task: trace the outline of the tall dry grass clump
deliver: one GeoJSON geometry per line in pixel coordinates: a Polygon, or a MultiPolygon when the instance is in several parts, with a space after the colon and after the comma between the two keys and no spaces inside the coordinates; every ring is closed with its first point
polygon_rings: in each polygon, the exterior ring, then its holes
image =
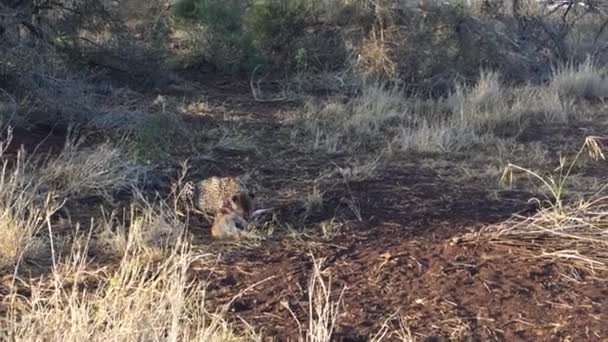
{"type": "Polygon", "coordinates": [[[126,144],[105,142],[94,146],[83,147],[84,138],[76,138],[68,136],[63,149],[58,156],[50,158],[37,173],[37,177],[49,187],[54,189],[61,197],[72,199],[85,198],[91,196],[99,196],[111,202],[115,193],[122,190],[128,190],[138,185],[145,172],[146,168],[136,162],[131,153],[125,149],[126,144]]]}
{"type": "Polygon", "coordinates": [[[116,191],[132,188],[136,186],[139,180],[136,176],[144,169],[126,156],[120,146],[115,146],[105,143],[95,147],[79,148],[80,144],[69,138],[65,148],[58,155],[44,157],[27,155],[22,148],[15,153],[8,153],[12,138],[12,131],[9,127],[5,138],[0,144],[0,159],[2,166],[0,177],[0,216],[3,233],[0,237],[0,255],[2,268],[15,266],[20,258],[40,254],[47,245],[46,237],[36,237],[41,230],[51,229],[51,217],[69,200],[79,199],[90,196],[100,196],[111,202],[116,191]]]}
{"type": "Polygon", "coordinates": [[[151,202],[141,193],[135,190],[134,199],[126,213],[114,211],[108,215],[95,226],[96,238],[95,244],[101,253],[122,258],[130,254],[136,254],[151,260],[163,258],[169,252],[186,241],[188,229],[187,224],[179,219],[177,211],[162,201],[151,202]]]}
{"type": "MultiPolygon", "coordinates": [[[[514,126],[520,129],[525,128],[530,122],[565,122],[574,117],[576,110],[572,101],[568,97],[563,97],[554,85],[553,79],[549,84],[514,86],[507,86],[502,83],[499,76],[496,72],[482,72],[480,78],[473,86],[457,85],[455,91],[448,96],[446,102],[449,109],[452,114],[452,119],[466,127],[472,126],[479,132],[496,132],[504,127],[514,126]]],[[[559,73],[554,76],[558,78],[563,76],[559,73]]]]}
{"type": "Polygon", "coordinates": [[[304,136],[312,149],[319,149],[331,152],[341,151],[345,149],[357,149],[376,142],[376,138],[392,127],[396,127],[405,120],[407,120],[408,110],[408,104],[400,88],[387,86],[381,83],[370,83],[363,88],[360,95],[346,101],[338,99],[321,102],[309,102],[304,110],[296,119],[295,124],[300,130],[296,132],[296,136],[304,136]]]}
{"type": "Polygon", "coordinates": [[[326,281],[323,276],[322,267],[323,260],[317,260],[312,256],[313,263],[313,267],[309,282],[308,291],[309,295],[308,302],[308,311],[309,315],[307,332],[305,341],[310,342],[329,342],[336,326],[339,310],[345,289],[344,287],[336,300],[332,299],[331,277],[326,281]]]}
{"type": "Polygon", "coordinates": [[[559,67],[554,70],[549,86],[549,88],[556,92],[559,96],[580,101],[594,101],[608,99],[608,79],[603,71],[589,58],[585,62],[578,64],[570,63],[559,67]]]}
{"type": "Polygon", "coordinates": [[[6,300],[9,306],[0,334],[3,339],[15,341],[48,340],[75,341],[79,340],[96,341],[118,340],[151,341],[244,341],[232,333],[229,325],[219,316],[207,311],[205,307],[205,284],[190,278],[189,269],[195,263],[207,262],[207,256],[193,253],[184,245],[175,245],[161,262],[153,261],[129,252],[112,271],[90,269],[86,247],[75,249],[69,257],[57,262],[47,280],[39,281],[31,280],[27,285],[31,294],[26,298],[15,292],[11,293],[6,300]]]}
{"type": "Polygon", "coordinates": [[[496,73],[487,73],[473,86],[459,86],[448,98],[426,99],[409,96],[399,87],[376,82],[366,83],[358,96],[346,100],[335,99],[320,103],[310,103],[296,121],[297,130],[293,137],[303,138],[313,150],[324,150],[330,152],[348,151],[365,149],[370,150],[388,147],[393,150],[409,151],[413,150],[431,152],[461,150],[478,143],[486,141],[496,127],[502,123],[519,120],[511,110],[512,101],[509,91],[500,82],[496,73]]]}
{"type": "Polygon", "coordinates": [[[547,191],[547,197],[544,208],[531,217],[516,216],[500,224],[489,226],[478,233],[467,235],[464,240],[477,243],[481,242],[509,247],[526,257],[531,256],[572,265],[593,273],[600,271],[604,272],[608,271],[608,197],[605,191],[608,185],[595,189],[595,193],[587,198],[575,199],[569,203],[565,202],[564,194],[574,166],[579,160],[586,149],[593,159],[605,159],[601,147],[608,139],[597,137],[588,137],[584,145],[570,163],[563,161],[558,176],[542,176],[537,172],[514,165],[510,165],[506,174],[511,177],[512,172],[523,173],[538,181],[547,191]]]}
{"type": "Polygon", "coordinates": [[[0,175],[0,231],[0,269],[9,272],[18,264],[21,259],[37,254],[37,245],[34,236],[48,225],[50,216],[56,212],[62,205],[61,201],[57,200],[54,193],[44,190],[44,184],[40,179],[31,176],[32,165],[23,150],[19,150],[13,159],[8,152],[8,148],[12,139],[10,128],[6,140],[0,142],[0,159],[2,167],[0,175]]]}
{"type": "Polygon", "coordinates": [[[507,86],[496,71],[481,71],[479,79],[471,84],[456,84],[453,91],[443,98],[423,98],[408,94],[400,87],[379,82],[365,82],[357,96],[350,98],[332,98],[325,101],[309,102],[295,122],[297,130],[291,134],[298,142],[305,141],[308,148],[330,152],[372,150],[387,147],[394,151],[416,151],[431,152],[462,151],[481,144],[486,145],[496,139],[513,137],[532,123],[547,122],[566,122],[573,119],[582,118],[600,107],[596,100],[603,98],[605,78],[593,64],[586,62],[578,66],[559,68],[547,83],[538,85],[507,86]]]}
{"type": "Polygon", "coordinates": [[[465,126],[472,126],[478,128],[483,128],[492,129],[501,119],[512,120],[512,117],[508,117],[509,97],[508,89],[501,84],[498,73],[494,72],[483,72],[477,82],[472,86],[457,85],[455,90],[447,99],[447,105],[452,115],[452,119],[459,122],[465,126]]]}

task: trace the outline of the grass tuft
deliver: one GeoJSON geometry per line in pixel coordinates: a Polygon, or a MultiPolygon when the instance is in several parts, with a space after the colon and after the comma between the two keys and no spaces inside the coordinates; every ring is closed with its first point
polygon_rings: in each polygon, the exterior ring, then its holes
{"type": "Polygon", "coordinates": [[[26,158],[25,152],[21,149],[13,160],[8,150],[12,137],[12,130],[9,128],[6,140],[0,142],[0,160],[2,167],[0,175],[0,228],[2,232],[0,236],[0,269],[11,271],[19,262],[23,258],[37,254],[34,236],[47,225],[52,214],[59,210],[63,204],[55,200],[55,193],[43,191],[45,183],[32,175],[30,159],[26,158]]]}
{"type": "Polygon", "coordinates": [[[37,176],[49,186],[57,191],[60,196],[75,199],[85,198],[91,196],[99,196],[111,201],[115,192],[136,187],[145,170],[144,166],[138,165],[125,149],[109,142],[91,147],[83,147],[83,139],[68,138],[65,145],[59,156],[50,159],[43,168],[39,171],[37,176]]]}
{"type": "MultiPolygon", "coordinates": [[[[466,239],[511,247],[526,255],[568,264],[585,269],[591,273],[599,271],[608,271],[608,254],[604,253],[608,245],[608,197],[604,194],[608,185],[603,186],[596,190],[595,194],[585,199],[574,200],[570,203],[564,203],[564,196],[567,183],[573,168],[586,149],[592,157],[604,159],[599,140],[605,140],[597,137],[588,137],[583,146],[568,165],[563,158],[558,170],[559,176],[542,176],[537,172],[513,165],[508,166],[512,170],[522,172],[541,182],[546,188],[548,192],[548,205],[533,216],[529,217],[516,216],[500,224],[487,227],[478,233],[467,235],[466,239]]],[[[507,171],[506,175],[511,178],[513,173],[507,171]]]]}
{"type": "Polygon", "coordinates": [[[586,100],[593,101],[602,100],[608,98],[608,80],[595,63],[590,58],[584,62],[579,64],[569,64],[556,68],[553,72],[549,87],[554,89],[559,96],[577,100],[586,100]]]}

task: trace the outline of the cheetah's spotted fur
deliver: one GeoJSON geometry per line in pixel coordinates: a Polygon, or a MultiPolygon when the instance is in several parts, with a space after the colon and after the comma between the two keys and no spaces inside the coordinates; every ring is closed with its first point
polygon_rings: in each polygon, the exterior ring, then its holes
{"type": "Polygon", "coordinates": [[[249,192],[243,181],[236,177],[210,177],[195,184],[194,189],[194,204],[198,209],[208,215],[215,216],[225,205],[225,201],[228,200],[231,202],[233,209],[239,211],[244,218],[248,217],[254,209],[253,197],[253,193],[249,192]]]}

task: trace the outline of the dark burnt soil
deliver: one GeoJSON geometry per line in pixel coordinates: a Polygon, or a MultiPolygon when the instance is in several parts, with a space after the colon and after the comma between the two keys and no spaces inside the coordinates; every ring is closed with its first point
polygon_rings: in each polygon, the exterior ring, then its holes
{"type": "MultiPolygon", "coordinates": [[[[343,293],[334,341],[369,341],[385,324],[389,331],[384,340],[398,340],[399,316],[415,340],[589,341],[600,340],[608,335],[607,314],[608,284],[580,270],[524,256],[529,254],[486,244],[458,243],[454,237],[506,219],[515,213],[525,215],[537,209],[527,202],[534,194],[521,189],[508,190],[499,186],[496,176],[462,177],[456,165],[467,161],[470,156],[429,156],[411,155],[393,156],[368,179],[346,181],[334,172],[337,166],[348,166],[355,156],[311,154],[303,153],[288,143],[289,132],[280,122],[283,103],[254,103],[243,85],[236,87],[224,82],[218,87],[200,87],[200,96],[220,101],[230,112],[199,116],[195,112],[186,119],[190,127],[201,131],[218,126],[227,114],[242,118],[242,126],[253,138],[255,145],[252,150],[229,150],[217,148],[203,159],[184,151],[156,171],[174,179],[179,161],[190,158],[189,180],[216,175],[235,175],[252,170],[262,206],[274,208],[274,233],[260,242],[239,244],[211,240],[208,225],[197,217],[192,218],[191,230],[197,248],[218,253],[218,260],[212,270],[203,265],[193,267],[192,278],[208,282],[207,304],[211,306],[229,305],[228,318],[238,329],[245,328],[243,321],[267,338],[280,341],[295,340],[300,328],[308,329],[308,286],[313,266],[312,256],[323,259],[322,269],[331,275],[332,300],[336,300],[343,293]],[[306,211],[306,198],[316,187],[323,193],[322,206],[306,211]],[[342,226],[330,240],[322,238],[320,225],[332,220],[342,226]],[[230,93],[228,89],[240,89],[241,93],[230,93]]],[[[565,147],[575,140],[582,142],[583,131],[562,126],[565,147]]],[[[475,159],[466,173],[481,175],[489,167],[475,159]]],[[[551,126],[549,147],[559,146],[559,128],[551,126]]],[[[544,135],[540,127],[537,132],[524,132],[522,141],[544,135]]],[[[168,187],[157,184],[156,191],[166,192],[168,187]]]]}
{"type": "Polygon", "coordinates": [[[532,341],[547,340],[597,340],[608,333],[603,321],[608,310],[604,307],[608,290],[605,283],[590,278],[574,280],[571,271],[555,264],[521,258],[504,249],[496,249],[485,246],[467,246],[453,245],[444,240],[402,237],[391,228],[361,226],[356,234],[352,232],[329,243],[316,243],[314,247],[278,241],[264,243],[263,248],[228,252],[224,253],[218,268],[224,271],[212,275],[201,273],[206,279],[211,279],[209,301],[224,304],[232,300],[230,316],[237,322],[242,318],[257,329],[280,340],[295,339],[299,330],[292,311],[304,325],[308,316],[308,283],[312,265],[308,247],[314,250],[315,257],[326,257],[323,268],[333,274],[332,291],[334,301],[344,288],[343,304],[340,308],[336,340],[365,340],[377,333],[385,322],[395,329],[399,325],[389,317],[395,313],[402,317],[418,340],[430,339],[532,341]],[[234,296],[243,291],[243,295],[234,300],[234,296]]]}

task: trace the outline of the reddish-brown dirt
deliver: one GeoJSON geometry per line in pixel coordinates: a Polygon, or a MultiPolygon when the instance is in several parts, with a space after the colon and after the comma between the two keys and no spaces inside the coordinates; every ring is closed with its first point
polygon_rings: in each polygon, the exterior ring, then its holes
{"type": "MultiPolygon", "coordinates": [[[[246,86],[221,83],[218,87],[199,87],[200,95],[230,108],[228,115],[240,116],[243,126],[255,138],[255,151],[214,150],[211,158],[197,159],[185,152],[169,164],[174,178],[178,160],[191,158],[191,180],[213,175],[237,174],[253,169],[263,206],[275,208],[277,231],[258,244],[236,244],[211,240],[208,225],[196,217],[192,219],[191,230],[198,248],[219,253],[214,269],[192,267],[192,278],[208,282],[208,303],[212,306],[229,305],[228,319],[239,328],[245,328],[243,321],[265,336],[279,341],[294,340],[299,333],[298,321],[307,329],[308,307],[308,284],[313,266],[312,257],[325,258],[321,268],[331,274],[333,300],[343,291],[334,341],[368,341],[386,324],[390,331],[385,340],[399,340],[393,331],[399,327],[396,317],[402,317],[415,340],[585,341],[603,340],[608,334],[607,283],[583,271],[535,258],[526,258],[516,250],[484,244],[461,243],[451,238],[503,220],[515,213],[525,214],[536,209],[526,201],[534,194],[519,190],[505,190],[491,177],[470,177],[459,181],[455,164],[469,157],[405,155],[394,157],[370,179],[345,183],[339,176],[320,177],[338,166],[350,162],[348,155],[302,154],[287,143],[288,130],[279,123],[281,104],[254,103],[248,95],[246,86]],[[304,209],[304,198],[315,186],[324,192],[322,206],[308,213],[304,209]],[[334,237],[323,240],[318,224],[333,218],[343,225],[334,237]],[[358,212],[349,206],[348,202],[357,204],[358,212]],[[286,230],[287,225],[296,231],[295,235],[286,230]],[[433,157],[443,162],[432,164],[433,157]]],[[[202,130],[217,126],[225,113],[200,117],[194,114],[186,118],[192,128],[202,130]]],[[[583,135],[564,127],[568,139],[582,141],[583,135]]],[[[471,165],[472,172],[484,170],[488,165],[471,165]]]]}
{"type": "MultiPolygon", "coordinates": [[[[266,206],[275,207],[279,222],[293,225],[304,235],[295,239],[280,231],[256,247],[239,247],[210,239],[207,226],[198,222],[193,223],[194,232],[201,244],[220,253],[217,270],[211,273],[200,269],[195,276],[209,281],[209,299],[210,303],[230,305],[229,318],[238,324],[243,320],[265,335],[280,340],[294,340],[299,333],[298,321],[307,329],[308,307],[308,285],[313,265],[311,256],[324,258],[323,269],[332,274],[333,300],[344,290],[334,341],[368,341],[386,324],[391,332],[399,326],[394,317],[403,317],[415,340],[488,340],[521,341],[599,340],[608,335],[605,300],[608,289],[605,282],[579,270],[537,259],[523,257],[526,253],[486,244],[465,244],[453,242],[452,237],[501,221],[516,213],[525,215],[536,210],[527,200],[535,194],[524,191],[506,190],[497,185],[497,179],[479,176],[459,181],[455,167],[460,156],[436,156],[444,163],[423,163],[434,156],[407,155],[395,157],[371,179],[344,183],[338,176],[313,182],[335,164],[346,165],[350,159],[343,155],[301,155],[288,146],[278,144],[284,133],[277,124],[278,110],[265,104],[256,107],[246,94],[231,97],[233,106],[247,113],[245,121],[258,138],[258,153],[223,155],[217,169],[233,174],[253,169],[258,171],[257,178],[266,206]],[[323,206],[313,213],[304,216],[303,196],[312,189],[314,183],[324,190],[323,206]],[[327,242],[320,237],[319,222],[334,218],[345,224],[337,235],[327,242]],[[347,204],[350,199],[359,205],[360,221],[347,204]]],[[[588,132],[589,122],[561,128],[561,141],[558,127],[536,128],[522,135],[521,142],[545,135],[549,151],[559,146],[570,151],[579,146],[588,132]]],[[[471,169],[480,173],[488,166],[472,163],[471,169]]],[[[386,340],[398,340],[397,335],[389,335],[386,340]]]]}
{"type": "MultiPolygon", "coordinates": [[[[482,340],[561,340],[569,337],[573,340],[596,340],[607,333],[602,317],[606,316],[605,299],[608,290],[600,280],[586,279],[574,282],[560,266],[535,260],[524,260],[511,254],[508,250],[477,246],[450,245],[448,241],[427,240],[418,238],[401,238],[394,232],[388,235],[365,227],[358,227],[367,233],[340,238],[330,244],[319,243],[315,248],[315,256],[328,258],[323,267],[335,275],[332,282],[335,299],[344,287],[343,304],[340,308],[339,329],[343,340],[364,340],[378,331],[383,323],[395,312],[407,318],[407,324],[418,338],[446,338],[482,340]]],[[[210,300],[225,303],[233,299],[234,295],[248,289],[245,293],[231,304],[231,317],[243,319],[268,335],[285,339],[297,336],[298,326],[286,305],[305,323],[308,312],[307,285],[312,263],[305,247],[274,241],[264,244],[263,248],[229,253],[225,254],[220,264],[225,273],[211,275],[210,300]]]]}

